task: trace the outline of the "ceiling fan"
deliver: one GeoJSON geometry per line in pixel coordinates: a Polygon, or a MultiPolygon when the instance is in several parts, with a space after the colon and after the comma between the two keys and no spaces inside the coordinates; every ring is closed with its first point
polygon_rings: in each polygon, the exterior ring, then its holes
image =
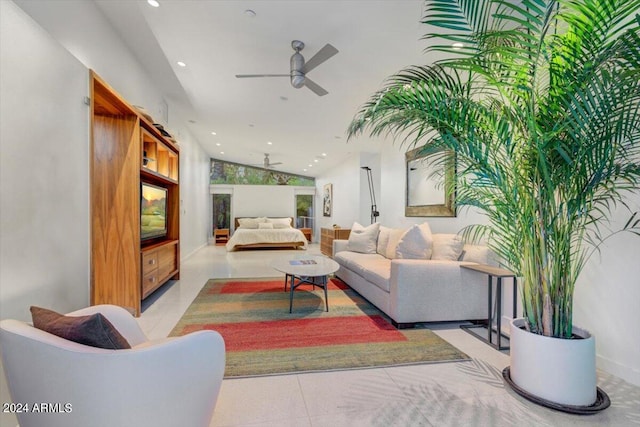
{"type": "Polygon", "coordinates": [[[295,88],[300,88],[304,85],[319,96],[324,96],[329,92],[308,78],[306,74],[338,53],[338,50],[330,44],[327,44],[322,48],[312,57],[306,62],[300,51],[304,49],[305,46],[303,42],[298,40],[293,40],[291,45],[295,52],[291,57],[290,62],[290,74],[244,74],[236,75],[237,78],[251,78],[274,77],[290,77],[291,81],[291,85],[295,88]]]}
{"type": "Polygon", "coordinates": [[[271,163],[269,158],[269,154],[267,153],[263,154],[265,155],[262,165],[258,164],[255,166],[261,166],[266,169],[270,169],[274,168],[274,166],[283,164],[281,163],[283,162],[275,162],[271,163]]]}

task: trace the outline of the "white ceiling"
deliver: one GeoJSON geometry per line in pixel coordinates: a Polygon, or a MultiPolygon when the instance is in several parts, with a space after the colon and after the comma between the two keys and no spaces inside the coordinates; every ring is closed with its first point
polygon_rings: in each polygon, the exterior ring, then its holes
{"type": "Polygon", "coordinates": [[[419,22],[422,16],[423,0],[264,0],[260,1],[226,0],[161,0],[158,8],[150,7],[145,0],[128,1],[96,0],[98,5],[152,77],[156,85],[173,101],[185,107],[193,123],[186,124],[212,157],[248,164],[261,164],[265,153],[270,153],[271,162],[282,162],[278,170],[315,177],[341,162],[353,152],[378,152],[380,142],[362,136],[347,143],[345,133],[349,123],[358,109],[388,76],[406,66],[427,63],[423,51],[426,43],[419,40],[426,30],[419,22]],[[321,98],[306,88],[294,89],[286,78],[236,79],[235,74],[289,73],[292,39],[302,40],[306,45],[302,53],[307,60],[328,42],[336,47],[339,53],[309,73],[310,78],[330,93],[321,98]],[[248,9],[255,11],[256,17],[250,17],[244,12],[248,9]],[[184,68],[177,65],[178,60],[187,63],[184,68]]]}

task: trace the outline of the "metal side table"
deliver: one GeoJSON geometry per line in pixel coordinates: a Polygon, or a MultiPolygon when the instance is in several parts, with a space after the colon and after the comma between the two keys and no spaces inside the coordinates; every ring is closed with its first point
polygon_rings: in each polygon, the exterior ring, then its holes
{"type": "Polygon", "coordinates": [[[501,339],[502,335],[501,328],[502,306],[502,279],[507,278],[512,278],[513,282],[513,318],[517,317],[517,284],[516,275],[512,272],[508,270],[483,264],[472,264],[468,265],[460,265],[463,268],[481,273],[487,274],[488,278],[488,308],[487,323],[488,336],[486,339],[479,335],[472,332],[468,329],[484,328],[484,325],[462,325],[459,327],[472,335],[499,350],[509,349],[510,347],[501,345],[501,339]],[[492,304],[493,300],[492,291],[493,278],[497,278],[496,289],[496,343],[493,342],[493,315],[492,304]]]}

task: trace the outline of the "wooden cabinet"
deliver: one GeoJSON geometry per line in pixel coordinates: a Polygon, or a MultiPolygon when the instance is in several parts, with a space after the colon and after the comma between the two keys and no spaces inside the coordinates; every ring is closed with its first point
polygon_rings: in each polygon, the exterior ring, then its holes
{"type": "Polygon", "coordinates": [[[142,298],[144,299],[178,272],[178,253],[177,249],[178,241],[169,241],[147,246],[142,249],[142,298]]]}
{"type": "Polygon", "coordinates": [[[90,74],[91,128],[90,163],[91,259],[91,304],[114,304],[126,308],[138,316],[141,310],[141,300],[171,278],[179,279],[179,148],[171,141],[165,138],[159,130],[91,70],[90,74]],[[141,241],[141,186],[143,182],[166,189],[166,233],[153,239],[141,241]]]}
{"type": "Polygon", "coordinates": [[[215,244],[218,245],[223,245],[227,243],[230,237],[230,230],[228,229],[214,229],[214,236],[215,244]]]}
{"type": "Polygon", "coordinates": [[[311,242],[312,240],[312,229],[310,228],[300,228],[300,230],[305,236],[308,242],[311,242]]]}
{"type": "Polygon", "coordinates": [[[333,239],[348,239],[350,234],[351,229],[333,228],[321,228],[321,241],[320,248],[322,253],[330,257],[334,256],[333,255],[333,239]]]}

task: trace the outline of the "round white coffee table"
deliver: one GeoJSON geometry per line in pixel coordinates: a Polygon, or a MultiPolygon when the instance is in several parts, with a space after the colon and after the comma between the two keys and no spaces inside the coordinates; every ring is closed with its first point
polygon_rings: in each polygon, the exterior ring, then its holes
{"type": "Polygon", "coordinates": [[[292,303],[295,288],[301,285],[308,284],[315,286],[321,286],[324,290],[326,311],[328,312],[327,276],[339,269],[339,264],[327,257],[321,256],[298,255],[293,257],[284,257],[274,260],[270,265],[275,269],[281,272],[285,273],[285,292],[287,289],[287,281],[290,281],[290,314],[292,311],[292,303]]]}

